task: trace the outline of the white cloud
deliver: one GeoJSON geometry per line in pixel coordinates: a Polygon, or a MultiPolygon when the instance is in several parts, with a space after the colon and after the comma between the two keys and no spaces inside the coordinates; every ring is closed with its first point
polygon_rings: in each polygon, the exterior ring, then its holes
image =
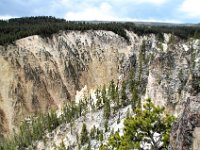
{"type": "Polygon", "coordinates": [[[198,0],[185,0],[181,5],[179,9],[180,11],[186,13],[187,16],[190,17],[198,17],[199,19],[200,15],[200,1],[198,0]]]}
{"type": "Polygon", "coordinates": [[[115,4],[122,7],[120,11],[124,10],[123,9],[123,6],[127,4],[129,5],[132,4],[140,5],[141,4],[146,4],[161,5],[170,0],[104,0],[102,3],[101,0],[88,0],[80,1],[77,5],[77,1],[67,0],[55,0],[55,4],[52,6],[60,5],[65,6],[65,7],[70,9],[72,11],[68,11],[65,15],[65,19],[68,20],[103,20],[105,21],[110,20],[115,21],[120,20],[124,20],[124,18],[122,19],[117,15],[115,14],[120,14],[115,12],[119,10],[112,9],[112,8],[111,4],[115,4]],[[96,5],[100,4],[99,5],[99,6],[96,5]]]}
{"type": "Polygon", "coordinates": [[[149,3],[157,5],[165,4],[164,3],[168,1],[166,0],[133,0],[134,2],[139,3],[149,3]]]}
{"type": "MultiPolygon", "coordinates": [[[[99,0],[88,0],[80,1],[78,5],[77,4],[77,0],[76,2],[71,0],[55,0],[57,4],[58,5],[62,5],[70,9],[65,13],[64,18],[67,20],[75,20],[73,21],[80,20],[92,20],[111,21],[140,21],[142,20],[138,19],[126,17],[123,15],[127,14],[126,9],[130,4],[134,4],[133,8],[132,8],[131,12],[134,12],[134,7],[137,7],[134,5],[147,4],[145,5],[151,4],[160,6],[160,5],[165,3],[165,2],[170,1],[172,0],[105,0],[102,2],[99,0]],[[120,6],[120,10],[116,9],[116,5],[118,9],[120,6]]],[[[150,19],[152,18],[146,20],[149,21],[153,20],[157,21],[156,19],[150,19]]],[[[171,22],[179,22],[172,20],[174,21],[169,20],[171,22]]],[[[166,21],[165,19],[164,22],[168,22],[168,20],[166,21]]],[[[161,22],[159,19],[158,21],[161,22]]]]}
{"type": "Polygon", "coordinates": [[[73,11],[69,12],[66,13],[65,18],[67,20],[94,20],[111,21],[109,20],[116,21],[120,19],[117,17],[116,16],[112,9],[111,5],[108,5],[110,4],[103,2],[105,3],[101,3],[99,7],[86,6],[82,6],[85,7],[83,10],[76,12],[73,11]]]}
{"type": "Polygon", "coordinates": [[[7,20],[11,18],[18,18],[15,16],[6,15],[4,16],[0,16],[0,20],[7,20]]]}
{"type": "MultiPolygon", "coordinates": [[[[79,21],[95,21],[93,20],[102,21],[134,21],[151,22],[157,22],[174,23],[181,23],[181,22],[177,20],[153,19],[155,18],[142,19],[138,18],[122,17],[119,16],[118,13],[113,10],[112,6],[107,3],[103,2],[105,3],[101,3],[99,7],[93,7],[89,5],[83,5],[83,9],[77,12],[75,11],[71,11],[66,13],[65,18],[66,20],[79,21]]],[[[141,0],[144,1],[148,1],[146,0],[141,0]]]]}

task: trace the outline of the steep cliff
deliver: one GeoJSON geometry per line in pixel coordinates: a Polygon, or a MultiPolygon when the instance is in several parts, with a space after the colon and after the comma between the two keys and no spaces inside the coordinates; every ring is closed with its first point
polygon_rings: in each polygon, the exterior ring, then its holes
{"type": "Polygon", "coordinates": [[[74,100],[75,95],[77,90],[81,90],[86,84],[88,89],[96,88],[99,85],[105,84],[113,79],[115,80],[119,77],[120,61],[119,63],[121,57],[118,50],[123,51],[128,50],[126,40],[111,32],[99,31],[90,31],[83,33],[76,31],[70,32],[63,32],[54,35],[50,38],[46,38],[44,39],[38,36],[33,36],[18,40],[15,44],[6,46],[0,46],[1,76],[1,88],[0,92],[1,98],[1,103],[0,108],[2,112],[2,131],[5,132],[10,130],[22,120],[26,116],[39,111],[46,112],[51,106],[58,107],[65,101],[74,100]]]}
{"type": "MultiPolygon", "coordinates": [[[[87,93],[101,85],[106,84],[113,79],[116,83],[120,79],[126,77],[133,68],[137,78],[141,80],[140,85],[140,94],[144,97],[151,97],[157,104],[165,106],[169,112],[176,114],[178,117],[184,114],[185,103],[192,96],[198,98],[200,91],[200,40],[196,39],[183,40],[170,34],[163,34],[164,37],[160,39],[157,35],[152,34],[140,36],[130,31],[126,31],[130,39],[129,44],[125,39],[114,33],[109,31],[94,31],[90,30],[85,32],[75,31],[63,31],[48,38],[43,38],[37,35],[18,40],[13,44],[6,46],[0,46],[0,105],[0,130],[2,135],[10,133],[14,127],[18,125],[20,121],[32,113],[43,112],[47,112],[50,107],[54,107],[59,108],[66,101],[73,101],[77,92],[84,88],[87,93]]],[[[197,130],[196,125],[191,134],[196,134],[197,130]]],[[[196,142],[199,143],[200,138],[196,137],[196,142]]],[[[199,114],[196,108],[194,113],[199,114]]]]}

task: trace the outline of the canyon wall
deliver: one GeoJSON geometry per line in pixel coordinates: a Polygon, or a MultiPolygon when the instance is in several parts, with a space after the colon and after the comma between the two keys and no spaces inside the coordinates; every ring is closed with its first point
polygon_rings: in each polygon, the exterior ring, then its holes
{"type": "MultiPolygon", "coordinates": [[[[60,108],[65,101],[74,101],[77,92],[86,87],[89,94],[91,90],[108,83],[113,79],[116,83],[122,78],[128,76],[130,70],[133,69],[137,77],[141,76],[141,82],[140,86],[142,97],[151,97],[154,102],[159,105],[165,106],[167,111],[174,114],[179,118],[184,118],[186,123],[190,117],[189,114],[199,116],[200,105],[197,101],[193,106],[194,99],[199,100],[200,90],[200,40],[195,39],[183,40],[170,34],[163,34],[165,39],[161,39],[153,34],[139,36],[132,32],[127,31],[130,41],[128,42],[123,38],[109,31],[94,31],[90,30],[85,32],[75,31],[63,31],[48,38],[43,38],[37,35],[18,40],[14,43],[6,46],[0,46],[0,127],[1,135],[9,134],[24,118],[34,113],[41,112],[47,112],[51,107],[60,108]],[[191,106],[187,111],[191,113],[185,115],[187,105],[191,106]]],[[[179,119],[173,129],[172,141],[179,142],[179,148],[184,144],[179,140],[184,138],[179,136],[179,132],[183,132],[183,126],[188,129],[191,123],[185,124],[179,119]]],[[[199,130],[200,124],[196,123],[190,131],[195,142],[189,142],[188,147],[194,147],[200,142],[200,139],[196,133],[199,130]]]]}

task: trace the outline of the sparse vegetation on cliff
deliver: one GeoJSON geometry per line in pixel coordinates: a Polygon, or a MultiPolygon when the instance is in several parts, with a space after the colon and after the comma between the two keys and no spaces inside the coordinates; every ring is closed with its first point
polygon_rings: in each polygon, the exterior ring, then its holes
{"type": "MultiPolygon", "coordinates": [[[[93,126],[89,132],[87,127],[85,123],[83,123],[81,133],[76,133],[77,143],[80,148],[87,149],[91,149],[91,140],[96,140],[103,144],[105,134],[111,131],[111,135],[108,141],[108,145],[100,146],[99,149],[105,148],[109,149],[110,147],[118,149],[125,149],[138,148],[141,146],[142,142],[151,143],[152,147],[158,148],[160,146],[157,140],[155,144],[154,137],[155,132],[159,134],[159,141],[163,143],[161,144],[166,147],[169,142],[169,136],[171,125],[173,121],[173,117],[168,115],[166,117],[164,114],[164,108],[156,107],[149,98],[144,106],[143,104],[144,110],[142,109],[141,104],[138,104],[139,96],[136,92],[137,85],[133,75],[131,75],[132,79],[131,80],[133,83],[130,84],[130,88],[128,88],[124,81],[120,91],[118,89],[118,85],[115,85],[114,81],[110,81],[109,87],[104,85],[102,89],[98,89],[96,93],[97,103],[99,103],[98,98],[102,100],[102,108],[96,107],[95,111],[103,111],[103,115],[102,117],[104,124],[104,129],[102,130],[93,126]],[[124,135],[120,136],[118,132],[114,133],[111,129],[109,125],[109,120],[110,116],[117,116],[117,125],[121,122],[120,112],[117,110],[131,104],[133,105],[132,110],[134,116],[130,115],[130,111],[128,109],[124,125],[124,135]],[[129,93],[131,93],[131,99],[130,101],[127,95],[129,93]]],[[[18,132],[14,133],[14,135],[9,138],[3,139],[0,143],[0,149],[4,150],[7,149],[23,149],[29,147],[34,148],[34,142],[38,140],[42,140],[46,133],[50,133],[63,123],[69,123],[71,130],[71,134],[75,134],[73,132],[74,120],[77,119],[85,114],[94,106],[90,105],[89,101],[91,97],[87,98],[85,97],[77,104],[70,102],[66,103],[63,108],[60,116],[53,110],[46,114],[40,114],[25,121],[21,125],[18,132]]],[[[66,145],[62,142],[59,146],[55,146],[59,149],[65,149],[66,145]]],[[[66,146],[70,147],[73,145],[68,145],[66,146]]]]}

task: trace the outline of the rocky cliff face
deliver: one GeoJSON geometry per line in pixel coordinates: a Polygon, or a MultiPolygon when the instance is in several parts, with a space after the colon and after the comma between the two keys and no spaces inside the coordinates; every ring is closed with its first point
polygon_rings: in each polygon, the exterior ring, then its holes
{"type": "Polygon", "coordinates": [[[1,131],[5,133],[5,132],[9,131],[22,120],[25,116],[39,111],[46,112],[51,106],[58,107],[65,101],[74,100],[76,92],[82,89],[86,85],[88,89],[96,88],[99,85],[105,84],[114,79],[115,81],[118,77],[120,72],[120,62],[120,58],[124,58],[124,52],[122,57],[118,50],[123,51],[127,50],[126,55],[128,52],[126,40],[111,32],[97,31],[96,32],[90,31],[83,33],[74,31],[72,32],[64,32],[54,35],[50,38],[44,39],[38,36],[32,36],[16,41],[14,45],[2,46],[0,48],[1,74],[0,85],[0,95],[1,125],[1,131]]]}
{"type": "Polygon", "coordinates": [[[175,150],[184,150],[188,149],[197,150],[200,148],[200,139],[199,135],[200,123],[200,97],[198,96],[196,97],[190,97],[184,102],[183,107],[183,112],[174,125],[172,129],[171,143],[173,146],[175,150]]]}
{"type": "MultiPolygon", "coordinates": [[[[18,125],[21,120],[32,113],[41,112],[46,112],[51,107],[60,107],[64,101],[74,100],[76,93],[85,87],[87,92],[101,85],[106,84],[113,79],[116,82],[127,75],[130,69],[134,69],[137,78],[141,78],[141,94],[145,97],[151,97],[157,104],[166,106],[168,111],[182,117],[185,111],[185,104],[191,96],[199,99],[200,89],[200,40],[191,39],[186,41],[169,34],[164,34],[164,41],[153,35],[138,36],[132,32],[126,31],[130,38],[130,43],[112,32],[104,31],[88,31],[86,32],[72,31],[67,32],[62,32],[53,35],[49,38],[43,38],[36,35],[19,40],[14,43],[7,46],[0,46],[0,115],[0,130],[2,135],[11,132],[12,128],[18,125]]],[[[191,134],[195,134],[199,128],[194,127],[191,134]]],[[[195,135],[198,144],[199,138],[195,135]]],[[[199,113],[195,108],[195,114],[199,113]]]]}

